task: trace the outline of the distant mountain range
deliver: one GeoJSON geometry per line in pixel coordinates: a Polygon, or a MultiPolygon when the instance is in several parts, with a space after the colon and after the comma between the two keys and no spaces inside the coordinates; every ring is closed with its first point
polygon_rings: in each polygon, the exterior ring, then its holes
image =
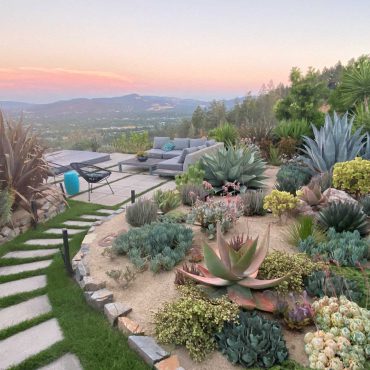
{"type": "MultiPolygon", "coordinates": [[[[110,122],[142,118],[151,119],[163,117],[166,118],[172,118],[190,116],[197,106],[207,107],[212,102],[193,99],[185,99],[169,97],[151,96],[143,96],[136,94],[130,94],[125,96],[105,98],[81,98],[57,101],[52,103],[44,104],[33,104],[20,102],[6,101],[0,101],[0,109],[11,115],[23,113],[25,120],[30,123],[57,123],[61,122],[76,123],[90,121],[101,121],[110,122]]],[[[236,99],[224,100],[226,107],[229,109],[234,106],[236,101],[241,99],[236,99]]]]}

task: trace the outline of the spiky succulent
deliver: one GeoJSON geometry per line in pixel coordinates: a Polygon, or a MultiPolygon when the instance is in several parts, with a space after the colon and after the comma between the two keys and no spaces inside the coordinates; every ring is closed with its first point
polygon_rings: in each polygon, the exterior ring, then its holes
{"type": "Polygon", "coordinates": [[[297,193],[298,198],[305,202],[306,203],[310,206],[315,209],[319,208],[324,205],[327,201],[327,198],[323,195],[321,191],[321,187],[318,181],[312,180],[307,186],[303,186],[297,193]]]}
{"type": "Polygon", "coordinates": [[[357,203],[341,202],[332,202],[329,206],[321,210],[318,215],[318,222],[320,226],[326,230],[330,228],[334,228],[336,232],[340,233],[344,231],[353,231],[357,230],[362,236],[367,234],[369,225],[368,224],[366,214],[362,210],[361,206],[357,203]]]}
{"type": "Polygon", "coordinates": [[[288,352],[280,325],[277,322],[266,319],[254,312],[240,312],[237,322],[227,322],[220,333],[215,335],[220,351],[234,364],[239,364],[246,368],[255,367],[269,368],[276,364],[282,363],[288,356],[288,352]]]}
{"type": "Polygon", "coordinates": [[[319,129],[312,125],[312,129],[314,134],[314,139],[304,136],[304,143],[302,151],[304,154],[303,160],[312,171],[321,173],[330,171],[335,163],[348,161],[354,159],[364,147],[364,139],[365,135],[361,135],[361,129],[356,130],[352,135],[353,117],[349,121],[347,113],[340,117],[334,111],[334,120],[327,114],[325,118],[325,123],[323,127],[319,129]]]}
{"type": "Polygon", "coordinates": [[[214,188],[216,192],[222,191],[222,187],[228,183],[239,183],[241,186],[241,192],[247,188],[262,188],[264,185],[263,181],[267,178],[263,175],[265,170],[265,163],[261,158],[258,153],[244,148],[239,148],[229,147],[228,149],[224,148],[220,148],[217,152],[204,155],[201,160],[201,165],[205,172],[205,178],[214,188]]]}
{"type": "Polygon", "coordinates": [[[365,144],[360,154],[361,154],[362,158],[368,160],[370,160],[370,134],[368,131],[366,134],[365,140],[365,144]]]}
{"type": "Polygon", "coordinates": [[[165,191],[163,191],[160,189],[154,192],[153,199],[154,201],[163,213],[166,213],[176,208],[180,205],[181,202],[179,194],[173,190],[165,191]]]}
{"type": "Polygon", "coordinates": [[[258,238],[254,240],[247,238],[246,243],[241,247],[234,249],[222,236],[220,224],[217,224],[217,238],[218,254],[213,248],[206,244],[204,246],[204,260],[206,267],[198,265],[199,270],[203,276],[195,275],[180,269],[181,272],[199,283],[216,287],[223,287],[227,288],[227,292],[230,299],[242,307],[249,309],[258,309],[271,312],[275,310],[275,302],[262,293],[252,292],[252,290],[261,290],[273,287],[286,280],[288,276],[269,280],[264,280],[256,279],[259,268],[267,254],[269,241],[270,229],[270,225],[265,236],[257,249],[258,238]]]}

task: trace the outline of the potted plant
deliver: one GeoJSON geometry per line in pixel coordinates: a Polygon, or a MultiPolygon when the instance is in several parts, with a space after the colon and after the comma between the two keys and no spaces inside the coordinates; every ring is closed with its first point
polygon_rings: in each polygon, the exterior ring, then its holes
{"type": "Polygon", "coordinates": [[[147,156],[145,151],[138,151],[136,155],[138,160],[141,162],[143,162],[147,160],[148,158],[148,156],[147,156]]]}

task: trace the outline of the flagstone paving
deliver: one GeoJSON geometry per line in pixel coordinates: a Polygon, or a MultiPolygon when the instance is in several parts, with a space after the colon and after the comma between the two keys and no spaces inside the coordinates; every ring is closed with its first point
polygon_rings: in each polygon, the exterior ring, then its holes
{"type": "Polygon", "coordinates": [[[29,357],[37,354],[63,339],[63,334],[56,319],[51,319],[20,332],[5,339],[0,342],[0,369],[6,369],[22,362],[29,357]]]}
{"type": "MultiPolygon", "coordinates": [[[[46,234],[62,235],[63,229],[64,228],[51,228],[45,231],[43,232],[46,234]]],[[[80,229],[70,229],[66,228],[69,235],[75,235],[83,232],[86,230],[80,229]]]]}
{"type": "Polygon", "coordinates": [[[32,239],[25,242],[24,244],[29,245],[45,246],[52,245],[59,245],[63,244],[63,239],[61,238],[59,239],[32,239]]]}
{"type": "Polygon", "coordinates": [[[59,252],[59,249],[55,248],[51,249],[45,249],[25,250],[19,251],[9,252],[2,257],[3,258],[30,258],[39,257],[50,256],[59,252]]]}
{"type": "Polygon", "coordinates": [[[79,360],[75,355],[68,353],[48,365],[38,369],[39,370],[82,370],[82,367],[79,360]]]}
{"type": "Polygon", "coordinates": [[[115,213],[115,210],[105,209],[100,209],[96,211],[99,213],[101,213],[107,215],[111,215],[115,213]]]}
{"type": "Polygon", "coordinates": [[[24,321],[32,319],[49,312],[52,310],[48,297],[46,295],[42,295],[28,300],[15,305],[0,309],[0,330],[16,325],[24,321]]]}
{"type": "Polygon", "coordinates": [[[79,217],[80,219],[89,220],[102,220],[106,218],[106,216],[96,215],[84,215],[79,217]]]}
{"type": "Polygon", "coordinates": [[[52,260],[44,260],[46,261],[41,261],[35,262],[16,265],[7,266],[3,267],[0,268],[0,276],[4,276],[25,272],[32,271],[48,267],[52,262],[52,260]]]}
{"type": "Polygon", "coordinates": [[[70,226],[83,227],[87,227],[91,226],[94,222],[90,221],[91,222],[85,221],[81,221],[71,220],[63,223],[63,225],[70,226]]]}
{"type": "Polygon", "coordinates": [[[28,292],[46,287],[47,282],[46,279],[46,275],[40,275],[32,277],[21,279],[1,284],[0,285],[0,298],[1,298],[21,293],[28,292]]]}

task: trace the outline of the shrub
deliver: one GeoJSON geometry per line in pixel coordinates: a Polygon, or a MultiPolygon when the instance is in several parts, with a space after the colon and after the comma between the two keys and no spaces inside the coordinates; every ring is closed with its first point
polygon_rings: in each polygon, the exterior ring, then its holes
{"type": "Polygon", "coordinates": [[[366,240],[362,239],[358,231],[337,233],[334,228],[330,228],[327,233],[328,241],[326,242],[316,243],[314,239],[310,236],[305,240],[301,241],[298,246],[299,251],[306,253],[311,256],[319,256],[322,260],[335,262],[342,266],[356,266],[365,263],[368,253],[369,244],[366,240]]]}
{"type": "Polygon", "coordinates": [[[362,294],[359,290],[356,282],[345,278],[345,277],[335,274],[329,271],[314,271],[309,275],[304,280],[305,289],[309,295],[313,297],[317,297],[321,298],[325,296],[332,297],[338,297],[342,295],[346,296],[350,300],[358,302],[361,298],[362,294]]]}
{"type": "Polygon", "coordinates": [[[272,190],[272,192],[264,198],[264,205],[263,205],[266,210],[270,209],[272,213],[280,218],[285,213],[295,208],[297,204],[298,199],[291,194],[287,192],[275,190],[272,190]]]}
{"type": "Polygon", "coordinates": [[[195,164],[191,165],[189,165],[188,169],[183,173],[180,175],[176,175],[175,180],[176,185],[179,191],[184,184],[187,184],[202,185],[204,178],[205,173],[203,169],[201,167],[200,162],[196,162],[195,164]]]}
{"type": "Polygon", "coordinates": [[[183,204],[185,205],[192,206],[198,199],[202,201],[205,201],[207,196],[208,196],[208,192],[200,185],[190,184],[190,183],[182,186],[180,190],[181,199],[183,204]]]}
{"type": "Polygon", "coordinates": [[[299,292],[303,290],[303,278],[320,267],[320,265],[312,261],[308,256],[303,253],[293,254],[289,254],[285,252],[275,251],[266,256],[266,257],[259,269],[258,276],[264,279],[273,279],[288,275],[287,279],[279,284],[275,289],[282,293],[286,293],[289,291],[295,291],[299,292]]]}
{"type": "Polygon", "coordinates": [[[275,147],[274,145],[270,145],[268,152],[268,163],[271,165],[276,166],[280,166],[282,162],[281,156],[282,154],[279,147],[275,147]]]}
{"type": "Polygon", "coordinates": [[[173,210],[163,215],[160,215],[158,219],[160,222],[177,223],[185,223],[187,219],[187,214],[179,210],[173,210]]]}
{"type": "Polygon", "coordinates": [[[360,199],[359,202],[362,207],[362,211],[369,217],[370,217],[370,196],[365,196],[360,199]]]}
{"type": "Polygon", "coordinates": [[[228,147],[235,145],[239,135],[238,131],[234,125],[226,122],[218,127],[209,131],[209,137],[214,139],[218,142],[222,142],[228,147]]]}
{"type": "Polygon", "coordinates": [[[137,229],[132,229],[125,233],[119,235],[113,244],[113,249],[118,254],[127,254],[131,261],[137,268],[142,269],[149,263],[150,268],[153,272],[157,272],[161,270],[170,270],[183,259],[190,248],[192,243],[193,234],[192,230],[181,225],[172,223],[153,223],[137,229]]]}
{"type": "Polygon", "coordinates": [[[115,150],[116,151],[124,153],[132,153],[136,154],[139,151],[144,151],[150,148],[151,144],[149,139],[149,135],[147,131],[141,131],[143,132],[138,132],[124,133],[118,138],[113,141],[113,145],[115,150]]]}
{"type": "Polygon", "coordinates": [[[126,212],[126,219],[128,223],[132,226],[137,227],[143,226],[144,224],[148,224],[155,221],[157,218],[157,214],[158,208],[156,204],[152,201],[148,199],[144,199],[140,198],[137,202],[127,207],[126,212]]]}
{"type": "Polygon", "coordinates": [[[263,207],[263,203],[265,195],[263,190],[259,189],[257,190],[248,190],[243,194],[240,195],[241,200],[243,207],[243,212],[244,216],[264,215],[266,213],[264,208],[263,207]]]}
{"type": "Polygon", "coordinates": [[[172,190],[167,191],[163,191],[160,189],[154,192],[153,199],[154,201],[163,213],[166,213],[178,207],[181,203],[180,196],[179,194],[172,190]]]}
{"type": "Polygon", "coordinates": [[[226,298],[210,299],[196,287],[186,286],[179,286],[181,297],[176,301],[167,303],[154,315],[155,331],[160,342],[185,346],[193,360],[198,362],[204,359],[206,355],[216,348],[216,344],[214,335],[222,329],[225,321],[233,321],[237,318],[238,312],[238,306],[230,302],[226,298]]]}
{"type": "Polygon", "coordinates": [[[292,158],[296,153],[298,145],[298,141],[297,140],[293,138],[287,137],[288,138],[283,138],[279,141],[278,146],[279,151],[283,157],[290,158],[292,158]]]}
{"type": "Polygon", "coordinates": [[[217,152],[204,155],[201,160],[201,165],[205,172],[204,178],[214,187],[215,192],[221,192],[223,191],[222,187],[227,183],[237,183],[241,185],[240,191],[242,192],[247,188],[253,188],[257,189],[263,187],[263,182],[266,178],[263,174],[265,170],[265,163],[260,157],[258,153],[242,148],[232,148],[220,148],[217,152]]]}
{"type": "Polygon", "coordinates": [[[276,364],[282,363],[288,356],[288,352],[280,325],[277,322],[266,319],[255,312],[240,312],[237,322],[227,322],[220,333],[216,334],[216,338],[219,350],[234,364],[239,364],[245,368],[256,367],[269,368],[276,364]]]}
{"type": "Polygon", "coordinates": [[[287,239],[288,243],[292,245],[297,247],[301,240],[306,240],[310,236],[312,236],[316,242],[326,241],[325,234],[320,230],[316,226],[313,217],[309,216],[300,216],[296,222],[289,226],[286,239],[287,239]]]}
{"type": "Polygon", "coordinates": [[[296,196],[296,191],[303,186],[308,184],[311,178],[311,174],[307,167],[304,166],[304,164],[297,162],[290,162],[281,166],[277,174],[275,188],[280,191],[285,191],[290,193],[296,196]]]}
{"type": "Polygon", "coordinates": [[[242,205],[238,198],[232,201],[217,200],[213,198],[209,198],[204,202],[197,200],[188,216],[188,222],[193,224],[196,222],[200,224],[202,228],[208,232],[211,238],[215,235],[217,222],[220,222],[222,232],[226,232],[231,229],[237,220],[242,214],[242,205]]]}
{"type": "Polygon", "coordinates": [[[333,184],[335,188],[343,190],[349,193],[357,196],[364,195],[370,193],[370,160],[364,160],[358,157],[353,160],[345,162],[337,163],[334,165],[333,174],[333,184]]]}
{"type": "Polygon", "coordinates": [[[290,138],[295,139],[298,143],[302,138],[304,136],[309,136],[313,133],[309,124],[306,120],[284,120],[280,122],[274,129],[274,134],[277,138],[282,139],[290,138]]]}
{"type": "Polygon", "coordinates": [[[1,227],[6,224],[11,220],[12,214],[12,208],[14,201],[14,196],[13,192],[9,189],[5,187],[2,191],[0,188],[0,227],[1,227]]]}
{"type": "Polygon", "coordinates": [[[334,202],[329,204],[329,206],[321,210],[318,215],[318,223],[324,230],[328,230],[330,228],[334,228],[338,232],[349,231],[353,231],[357,230],[362,236],[367,234],[368,230],[367,216],[363,212],[360,205],[354,203],[344,202],[334,202]]]}

